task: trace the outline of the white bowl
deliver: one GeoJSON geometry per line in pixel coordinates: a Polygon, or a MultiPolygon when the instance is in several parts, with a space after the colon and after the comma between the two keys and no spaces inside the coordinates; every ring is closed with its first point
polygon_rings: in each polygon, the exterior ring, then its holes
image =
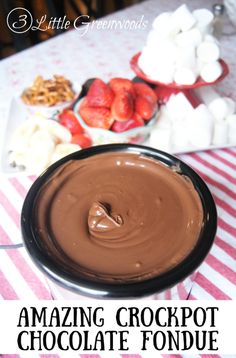
{"type": "Polygon", "coordinates": [[[25,104],[20,95],[16,98],[18,105],[22,107],[25,111],[28,117],[29,116],[39,116],[47,118],[53,118],[60,112],[64,109],[69,107],[73,105],[73,104],[77,99],[81,93],[82,87],[80,84],[75,82],[74,84],[73,82],[73,89],[75,93],[75,96],[73,100],[65,102],[59,104],[54,106],[38,105],[29,105],[25,104]]]}
{"type": "Polygon", "coordinates": [[[114,132],[110,130],[98,128],[91,127],[86,124],[79,114],[79,109],[81,102],[83,99],[82,97],[74,106],[74,112],[80,124],[83,128],[90,136],[92,140],[94,145],[108,144],[117,143],[134,143],[139,144],[144,142],[149,136],[151,131],[155,125],[157,120],[159,111],[158,110],[149,122],[144,126],[137,127],[120,133],[114,132]]]}

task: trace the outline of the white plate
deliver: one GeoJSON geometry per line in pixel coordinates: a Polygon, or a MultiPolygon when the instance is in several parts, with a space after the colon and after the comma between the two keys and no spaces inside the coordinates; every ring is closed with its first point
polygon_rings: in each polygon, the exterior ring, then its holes
{"type": "Polygon", "coordinates": [[[1,174],[4,174],[8,176],[14,176],[22,174],[27,175],[33,174],[35,173],[30,173],[25,170],[20,170],[19,167],[15,167],[11,166],[8,160],[9,154],[9,146],[11,139],[12,135],[18,126],[26,120],[27,116],[27,112],[23,106],[19,106],[16,98],[13,98],[10,105],[7,121],[5,129],[5,132],[3,136],[1,152],[0,169],[1,174]]]}
{"type": "MultiPolygon", "coordinates": [[[[24,106],[19,106],[18,100],[15,98],[13,98],[10,105],[8,117],[5,130],[3,137],[3,141],[1,150],[0,167],[0,173],[6,176],[12,177],[24,175],[36,175],[39,173],[34,173],[24,170],[20,170],[19,167],[15,167],[15,168],[11,166],[8,160],[9,154],[9,146],[11,139],[12,135],[15,130],[22,122],[26,120],[28,114],[24,106]]],[[[195,152],[209,150],[234,147],[236,144],[227,144],[223,146],[211,146],[200,148],[189,147],[182,149],[170,151],[171,154],[179,154],[195,152]]],[[[150,146],[147,140],[143,145],[150,146]]]]}

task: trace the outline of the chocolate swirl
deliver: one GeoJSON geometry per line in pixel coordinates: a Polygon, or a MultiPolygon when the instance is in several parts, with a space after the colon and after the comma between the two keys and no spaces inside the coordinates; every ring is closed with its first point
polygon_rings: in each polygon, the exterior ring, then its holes
{"type": "Polygon", "coordinates": [[[119,229],[123,223],[122,216],[113,214],[108,209],[106,205],[98,202],[94,202],[91,207],[89,211],[88,218],[88,225],[89,231],[92,236],[96,238],[103,239],[116,239],[119,235],[119,229]]]}

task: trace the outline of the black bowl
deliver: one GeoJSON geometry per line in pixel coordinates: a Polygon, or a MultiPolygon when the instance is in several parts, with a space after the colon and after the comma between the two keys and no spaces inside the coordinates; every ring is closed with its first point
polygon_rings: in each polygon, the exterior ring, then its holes
{"type": "Polygon", "coordinates": [[[161,292],[172,287],[183,280],[197,269],[208,253],[213,243],[216,231],[217,223],[217,214],[215,204],[211,194],[208,188],[204,182],[194,170],[174,156],[158,150],[142,146],[127,144],[108,144],[110,145],[97,146],[82,150],[69,155],[50,166],[33,184],[28,193],[23,205],[21,217],[21,226],[24,244],[29,254],[38,267],[51,279],[63,287],[76,293],[96,298],[136,298],[161,292]],[[58,167],[69,160],[73,159],[78,160],[102,153],[107,152],[116,152],[116,151],[141,153],[141,154],[155,159],[170,167],[176,167],[181,175],[185,175],[191,180],[201,199],[203,210],[203,226],[197,243],[194,248],[184,260],[172,269],[156,277],[144,281],[125,284],[109,283],[100,282],[82,277],[68,266],[62,265],[53,253],[46,250],[35,229],[34,220],[34,208],[38,193],[41,187],[58,167]]]}

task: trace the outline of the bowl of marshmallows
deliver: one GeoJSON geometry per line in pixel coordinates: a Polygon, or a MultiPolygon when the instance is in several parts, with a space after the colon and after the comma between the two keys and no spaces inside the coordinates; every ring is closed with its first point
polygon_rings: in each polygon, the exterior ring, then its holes
{"type": "Polygon", "coordinates": [[[211,84],[224,78],[228,73],[228,68],[224,61],[220,59],[220,49],[218,41],[213,35],[213,21],[214,17],[211,11],[204,9],[198,9],[191,12],[185,4],[183,4],[173,12],[165,12],[156,17],[152,25],[152,28],[147,37],[146,43],[141,53],[136,55],[131,61],[132,68],[137,72],[137,67],[139,71],[143,73],[144,77],[151,82],[164,84],[168,86],[190,86],[197,87],[198,85],[211,84]],[[135,70],[134,62],[137,65],[135,70]]]}

